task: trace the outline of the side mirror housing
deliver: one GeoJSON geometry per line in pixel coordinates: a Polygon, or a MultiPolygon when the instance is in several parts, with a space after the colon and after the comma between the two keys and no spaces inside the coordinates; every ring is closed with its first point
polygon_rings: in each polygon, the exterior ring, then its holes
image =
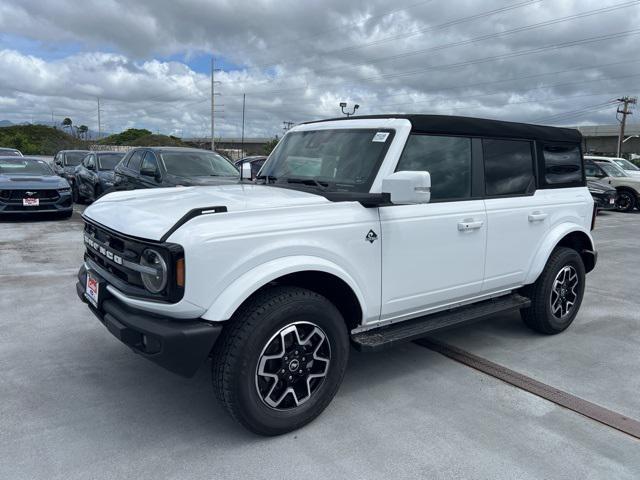
{"type": "Polygon", "coordinates": [[[382,192],[390,194],[391,203],[400,205],[430,203],[430,198],[431,180],[429,172],[425,171],[401,171],[394,173],[383,179],[382,184],[382,192]]]}
{"type": "Polygon", "coordinates": [[[158,181],[160,180],[160,175],[157,169],[147,168],[143,168],[139,171],[142,176],[151,177],[158,181]]]}
{"type": "Polygon", "coordinates": [[[242,173],[241,171],[243,179],[252,180],[251,165],[249,162],[245,162],[241,165],[242,173]]]}

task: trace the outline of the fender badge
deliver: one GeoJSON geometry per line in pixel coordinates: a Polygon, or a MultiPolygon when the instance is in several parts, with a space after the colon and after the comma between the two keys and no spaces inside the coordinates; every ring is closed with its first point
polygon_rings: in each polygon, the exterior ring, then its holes
{"type": "Polygon", "coordinates": [[[365,238],[365,240],[371,243],[372,243],[379,238],[378,237],[376,233],[372,230],[370,230],[367,234],[365,238]]]}

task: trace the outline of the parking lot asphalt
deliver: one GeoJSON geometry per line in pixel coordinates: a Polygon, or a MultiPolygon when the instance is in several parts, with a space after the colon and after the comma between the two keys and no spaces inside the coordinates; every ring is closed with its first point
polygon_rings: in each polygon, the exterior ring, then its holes
{"type": "MultiPolygon", "coordinates": [[[[503,479],[578,478],[637,479],[640,474],[640,441],[411,343],[376,354],[351,353],[349,368],[338,395],[320,418],[301,430],[275,438],[259,438],[235,424],[213,398],[208,364],[192,379],[182,379],[135,355],[111,336],[75,296],[75,275],[82,260],[81,222],[77,211],[70,220],[19,220],[0,223],[0,479],[100,479],[142,476],[149,478],[348,478],[352,479],[427,478],[499,478],[503,479]]],[[[640,298],[638,294],[640,214],[601,213],[594,233],[600,257],[597,269],[588,276],[586,297],[576,321],[566,333],[551,337],[534,334],[523,327],[517,315],[508,315],[436,336],[442,340],[578,396],[634,418],[640,419],[640,298]]]]}

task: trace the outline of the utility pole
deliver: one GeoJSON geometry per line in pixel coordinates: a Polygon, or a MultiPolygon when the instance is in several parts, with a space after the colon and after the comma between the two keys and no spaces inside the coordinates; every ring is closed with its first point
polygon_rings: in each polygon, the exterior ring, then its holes
{"type": "Polygon", "coordinates": [[[347,102],[340,102],[339,105],[341,109],[341,112],[348,118],[351,116],[355,114],[359,107],[359,104],[355,104],[352,111],[350,112],[344,110],[347,106],[347,102]]]}
{"type": "Polygon", "coordinates": [[[211,122],[210,120],[211,126],[211,150],[215,152],[215,144],[214,135],[215,131],[214,122],[215,95],[215,60],[213,56],[211,59],[211,122]]]}
{"type": "Polygon", "coordinates": [[[242,128],[241,149],[241,157],[244,157],[244,139],[245,119],[245,108],[246,94],[243,93],[242,117],[242,128]]]}
{"type": "Polygon", "coordinates": [[[622,150],[622,146],[624,142],[624,136],[626,124],[626,119],[627,115],[631,115],[633,113],[628,109],[629,105],[635,105],[637,102],[637,98],[625,96],[616,100],[623,104],[623,109],[618,108],[616,117],[620,123],[620,127],[617,148],[617,152],[615,156],[620,157],[622,150]],[[622,119],[618,118],[618,114],[622,114],[622,119]]]}
{"type": "Polygon", "coordinates": [[[294,124],[294,122],[290,121],[283,121],[283,131],[286,133],[294,124]]]}
{"type": "Polygon", "coordinates": [[[97,101],[98,125],[98,140],[100,140],[101,136],[101,116],[100,103],[100,99],[101,98],[97,97],[97,101]]]}

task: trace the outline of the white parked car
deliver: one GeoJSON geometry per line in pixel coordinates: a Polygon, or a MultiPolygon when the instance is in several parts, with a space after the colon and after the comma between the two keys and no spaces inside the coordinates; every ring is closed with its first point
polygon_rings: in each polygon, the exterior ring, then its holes
{"type": "Polygon", "coordinates": [[[630,161],[623,158],[614,157],[610,157],[596,156],[585,155],[584,158],[591,161],[603,163],[608,163],[617,167],[623,170],[628,175],[634,177],[640,177],[640,169],[630,161]]]}
{"type": "Polygon", "coordinates": [[[585,291],[585,274],[595,267],[597,255],[590,232],[596,211],[586,184],[578,130],[458,117],[419,115],[395,115],[332,120],[297,125],[285,135],[260,171],[258,183],[116,192],[101,198],[84,211],[86,252],[77,287],[78,295],[117,338],[145,357],[174,372],[190,377],[211,354],[214,391],[233,417],[254,432],[273,436],[303,426],[321,413],[338,390],[346,368],[351,343],[361,350],[377,350],[443,329],[510,311],[520,311],[526,326],[545,334],[560,333],[575,320],[585,291]]]}

